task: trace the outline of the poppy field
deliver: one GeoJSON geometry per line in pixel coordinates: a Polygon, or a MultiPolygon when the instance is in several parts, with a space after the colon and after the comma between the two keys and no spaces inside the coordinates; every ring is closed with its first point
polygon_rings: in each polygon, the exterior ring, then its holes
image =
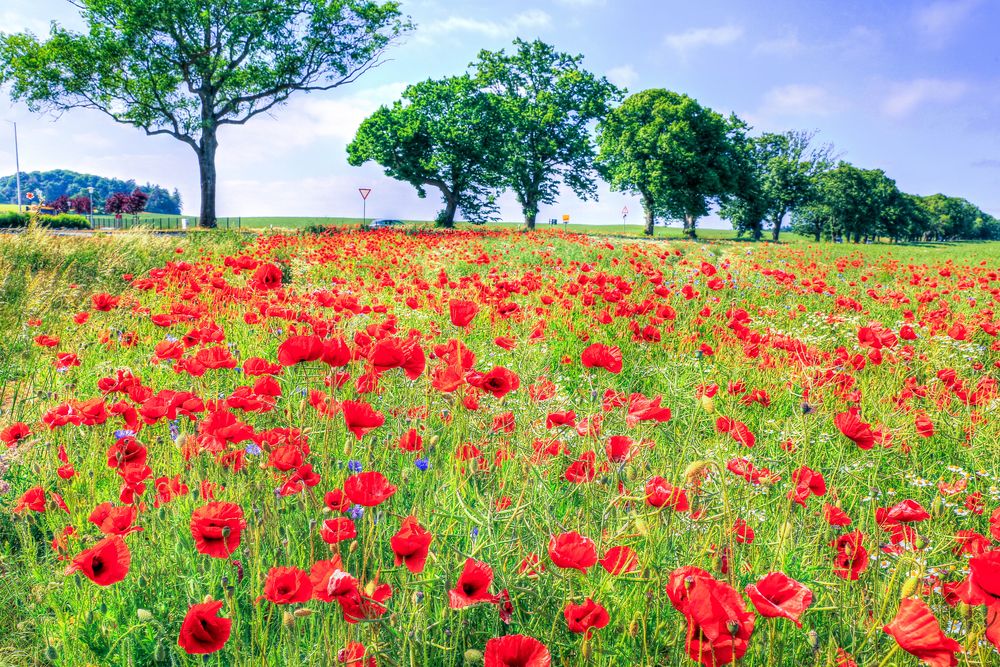
{"type": "Polygon", "coordinates": [[[1000,260],[990,244],[937,251],[904,247],[642,241],[556,232],[462,231],[343,231],[320,234],[264,233],[236,249],[181,245],[151,268],[40,314],[27,309],[12,336],[30,339],[17,389],[0,400],[0,572],[4,587],[0,665],[279,665],[428,666],[669,665],[980,666],[1000,664],[1000,392],[1000,260]]]}

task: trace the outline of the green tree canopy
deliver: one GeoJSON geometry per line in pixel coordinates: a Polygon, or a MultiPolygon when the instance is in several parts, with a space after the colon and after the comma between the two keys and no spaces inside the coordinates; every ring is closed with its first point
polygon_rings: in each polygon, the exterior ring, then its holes
{"type": "MultiPolygon", "coordinates": [[[[102,202],[115,192],[131,192],[138,188],[150,196],[145,210],[152,213],[180,214],[182,201],[180,193],[175,189],[171,192],[156,184],[139,184],[133,179],[125,180],[78,173],[70,170],[59,169],[43,172],[21,172],[22,192],[41,191],[45,202],[50,202],[62,197],[71,198],[79,196],[89,196],[89,187],[94,188],[93,197],[96,204],[102,202]]],[[[15,175],[0,177],[0,203],[16,203],[16,182],[15,175]]]]}
{"type": "Polygon", "coordinates": [[[540,205],[554,203],[562,182],[583,200],[596,195],[595,171],[593,163],[595,152],[591,136],[591,125],[606,115],[611,104],[620,97],[620,91],[605,78],[596,76],[581,67],[582,57],[558,52],[551,46],[540,41],[528,42],[516,39],[513,53],[482,51],[473,66],[477,84],[494,95],[494,123],[487,129],[500,138],[499,173],[502,184],[513,191],[522,207],[527,230],[534,229],[540,205]]]}
{"type": "Polygon", "coordinates": [[[352,82],[380,62],[380,57],[391,41],[408,27],[395,1],[355,0],[77,0],[87,31],[80,34],[53,24],[47,41],[28,33],[0,35],[0,83],[10,83],[13,99],[26,101],[29,108],[62,111],[79,108],[99,110],[117,122],[138,127],[150,135],[167,135],[186,143],[197,153],[201,179],[201,224],[215,225],[216,155],[220,127],[238,125],[285,102],[296,91],[328,90],[352,82]]]}
{"type": "Polygon", "coordinates": [[[599,126],[598,137],[600,169],[613,190],[632,193],[641,197],[646,218],[646,233],[652,236],[656,217],[683,220],[685,234],[695,237],[697,220],[707,214],[712,202],[721,200],[737,191],[741,184],[744,155],[743,147],[745,124],[734,116],[726,118],[686,95],[660,89],[651,89],[632,95],[606,117],[599,126]]]}
{"type": "Polygon", "coordinates": [[[383,166],[387,176],[408,182],[416,188],[420,197],[426,197],[425,187],[440,189],[445,207],[438,215],[438,222],[447,227],[452,227],[458,208],[470,222],[483,222],[494,217],[498,211],[495,192],[501,181],[498,161],[501,147],[500,136],[493,129],[491,96],[481,90],[469,75],[438,80],[429,80],[407,87],[400,100],[389,106],[382,106],[361,124],[355,138],[347,148],[349,164],[357,166],[372,160],[383,166]]]}
{"type": "Polygon", "coordinates": [[[730,219],[738,230],[750,232],[755,240],[760,239],[765,221],[771,224],[773,241],[779,241],[781,227],[787,214],[815,198],[818,176],[832,167],[832,145],[810,146],[816,133],[803,131],[789,131],[784,133],[770,133],[748,140],[745,164],[744,185],[736,196],[720,211],[723,217],[730,219]]]}

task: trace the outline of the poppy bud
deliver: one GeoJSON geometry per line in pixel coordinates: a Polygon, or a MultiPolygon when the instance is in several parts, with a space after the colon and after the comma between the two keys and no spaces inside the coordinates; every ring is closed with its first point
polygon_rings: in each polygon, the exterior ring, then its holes
{"type": "Polygon", "coordinates": [[[967,619],[971,616],[973,608],[969,604],[960,601],[957,606],[957,610],[958,610],[961,616],[967,619]]]}
{"type": "Polygon", "coordinates": [[[637,636],[639,628],[639,623],[638,619],[633,619],[629,627],[629,634],[633,637],[637,636]]]}
{"type": "Polygon", "coordinates": [[[930,510],[930,514],[935,518],[939,518],[942,514],[944,507],[944,502],[942,497],[939,495],[935,497],[935,498],[931,505],[930,510]]]}
{"type": "Polygon", "coordinates": [[[354,540],[350,543],[349,548],[349,553],[353,553],[357,551],[359,545],[357,540],[354,540]]]}
{"type": "Polygon", "coordinates": [[[94,621],[94,614],[92,610],[88,610],[88,611],[85,615],[84,619],[86,624],[92,624],[94,621]]]}
{"type": "Polygon", "coordinates": [[[909,597],[915,593],[919,582],[918,576],[909,576],[903,583],[900,593],[900,597],[901,599],[909,597]]]}
{"type": "Polygon", "coordinates": [[[103,601],[99,606],[99,610],[102,615],[107,614],[108,610],[107,604],[103,601]]]}
{"type": "Polygon", "coordinates": [[[740,623],[736,620],[729,620],[726,625],[729,632],[734,638],[738,635],[740,628],[740,623]]]}
{"type": "Polygon", "coordinates": [[[474,649],[467,649],[463,656],[465,667],[479,667],[484,664],[484,660],[482,652],[474,649]]]}
{"type": "Polygon", "coordinates": [[[818,634],[815,630],[810,630],[807,634],[809,644],[813,651],[818,651],[820,647],[819,639],[818,634]]]}
{"type": "Polygon", "coordinates": [[[58,653],[55,647],[51,645],[48,645],[45,651],[45,655],[48,660],[54,662],[58,659],[58,653]]]}
{"type": "Polygon", "coordinates": [[[285,611],[283,614],[282,623],[284,627],[289,628],[293,627],[295,619],[295,616],[291,612],[285,611]]]}
{"type": "Polygon", "coordinates": [[[304,618],[309,616],[316,612],[311,609],[305,608],[301,608],[294,611],[293,615],[298,618],[304,618]]]}
{"type": "Polygon", "coordinates": [[[164,663],[168,661],[168,654],[167,649],[164,643],[161,640],[159,643],[158,641],[154,650],[154,661],[158,663],[164,663]]]}
{"type": "Polygon", "coordinates": [[[695,485],[699,484],[710,462],[703,460],[698,460],[689,464],[685,469],[683,475],[687,484],[690,485],[695,485]]]}

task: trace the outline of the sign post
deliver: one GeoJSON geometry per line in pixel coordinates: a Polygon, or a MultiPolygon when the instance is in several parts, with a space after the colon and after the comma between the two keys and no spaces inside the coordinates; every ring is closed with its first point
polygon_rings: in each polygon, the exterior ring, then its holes
{"type": "Polygon", "coordinates": [[[562,217],[562,221],[564,225],[568,225],[568,224],[570,220],[570,215],[565,213],[562,217]]]}
{"type": "Polygon", "coordinates": [[[621,212],[623,224],[623,233],[627,232],[626,231],[626,219],[628,215],[629,211],[627,205],[623,207],[621,212]]]}
{"type": "Polygon", "coordinates": [[[359,188],[359,192],[361,195],[363,202],[363,227],[367,227],[366,208],[366,202],[367,198],[371,192],[371,188],[359,188]]]}

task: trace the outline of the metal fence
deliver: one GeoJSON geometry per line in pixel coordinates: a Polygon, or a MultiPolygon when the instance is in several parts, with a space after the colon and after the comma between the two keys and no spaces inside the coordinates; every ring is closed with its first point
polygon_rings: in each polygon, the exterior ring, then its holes
{"type": "MultiPolygon", "coordinates": [[[[95,215],[91,218],[93,229],[114,229],[118,230],[142,227],[157,230],[180,230],[198,227],[200,218],[196,216],[178,216],[160,217],[147,215],[139,216],[124,215],[120,217],[109,215],[95,215]]],[[[216,219],[216,226],[220,229],[242,229],[242,217],[221,217],[216,219]]]]}

